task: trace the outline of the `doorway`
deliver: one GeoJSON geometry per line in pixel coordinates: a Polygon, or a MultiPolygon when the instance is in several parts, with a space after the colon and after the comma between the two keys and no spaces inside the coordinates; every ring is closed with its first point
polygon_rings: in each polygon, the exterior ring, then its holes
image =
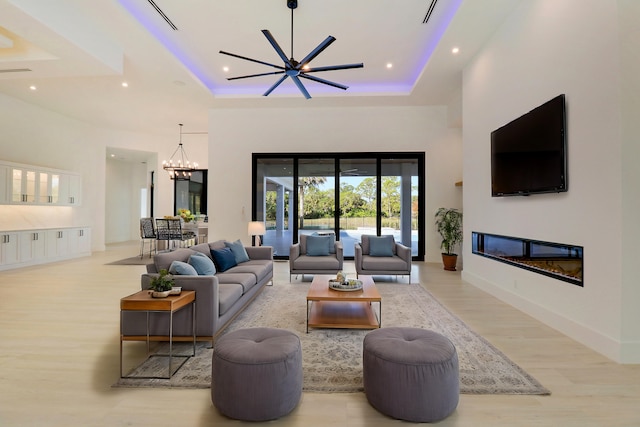
{"type": "Polygon", "coordinates": [[[424,224],[425,154],[419,153],[347,153],[253,154],[253,195],[252,216],[254,220],[264,220],[267,231],[263,241],[265,245],[273,246],[275,258],[287,259],[290,245],[298,240],[301,234],[333,232],[343,243],[345,259],[353,259],[355,245],[363,234],[393,235],[395,240],[412,248],[412,255],[415,260],[424,260],[424,224]]]}

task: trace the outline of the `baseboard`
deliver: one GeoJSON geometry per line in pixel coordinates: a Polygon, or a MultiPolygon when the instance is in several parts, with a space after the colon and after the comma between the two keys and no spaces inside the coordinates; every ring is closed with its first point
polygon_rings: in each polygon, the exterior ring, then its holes
{"type": "Polygon", "coordinates": [[[575,340],[595,351],[618,363],[626,363],[631,364],[640,363],[640,343],[636,342],[623,343],[611,337],[602,334],[583,324],[577,322],[559,313],[551,311],[547,308],[524,298],[481,277],[465,270],[461,276],[464,281],[488,293],[519,310],[531,316],[537,320],[575,340]]]}

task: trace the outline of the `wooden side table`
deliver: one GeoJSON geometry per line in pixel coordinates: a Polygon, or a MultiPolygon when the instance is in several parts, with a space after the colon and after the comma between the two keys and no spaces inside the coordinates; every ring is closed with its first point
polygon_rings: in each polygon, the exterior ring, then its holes
{"type": "Polygon", "coordinates": [[[173,339],[173,314],[179,310],[190,304],[192,305],[192,314],[193,350],[192,354],[185,359],[175,371],[179,370],[189,357],[195,356],[196,350],[196,320],[195,291],[183,291],[178,295],[171,295],[165,298],[153,298],[149,290],[144,290],[128,296],[121,299],[120,307],[121,311],[120,359],[120,378],[170,379],[172,375],[171,363],[173,355],[172,349],[173,339]],[[150,341],[149,326],[149,314],[152,312],[160,312],[169,314],[170,318],[169,327],[169,353],[165,354],[151,355],[154,356],[164,356],[169,358],[168,377],[163,377],[153,376],[149,377],[129,376],[123,376],[122,367],[123,341],[127,340],[122,331],[122,313],[125,311],[142,311],[146,312],[146,331],[147,353],[149,358],[150,341]]]}

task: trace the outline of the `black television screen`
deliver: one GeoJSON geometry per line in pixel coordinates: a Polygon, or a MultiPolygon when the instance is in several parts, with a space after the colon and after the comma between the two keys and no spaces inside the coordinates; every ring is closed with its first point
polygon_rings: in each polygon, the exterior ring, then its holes
{"type": "Polygon", "coordinates": [[[491,189],[493,197],[559,192],[567,192],[567,154],[566,131],[565,96],[563,93],[491,133],[491,189]]]}

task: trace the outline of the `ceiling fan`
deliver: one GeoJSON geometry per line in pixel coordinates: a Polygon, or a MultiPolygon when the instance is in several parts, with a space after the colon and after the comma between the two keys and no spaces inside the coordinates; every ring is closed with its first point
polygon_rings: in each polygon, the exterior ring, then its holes
{"type": "Polygon", "coordinates": [[[283,76],[262,95],[267,96],[289,77],[290,77],[306,99],[312,98],[299,78],[303,78],[341,89],[346,90],[348,86],[333,82],[310,75],[309,73],[357,68],[362,68],[364,63],[347,64],[331,66],[309,67],[309,63],[336,40],[333,36],[329,36],[299,62],[293,58],[293,12],[297,5],[297,0],[287,0],[287,8],[291,9],[291,57],[288,58],[269,30],[262,30],[262,32],[285,64],[281,66],[223,51],[218,52],[222,54],[257,63],[269,66],[281,71],[276,71],[228,78],[227,80],[235,80],[262,76],[283,74],[283,76]]]}

